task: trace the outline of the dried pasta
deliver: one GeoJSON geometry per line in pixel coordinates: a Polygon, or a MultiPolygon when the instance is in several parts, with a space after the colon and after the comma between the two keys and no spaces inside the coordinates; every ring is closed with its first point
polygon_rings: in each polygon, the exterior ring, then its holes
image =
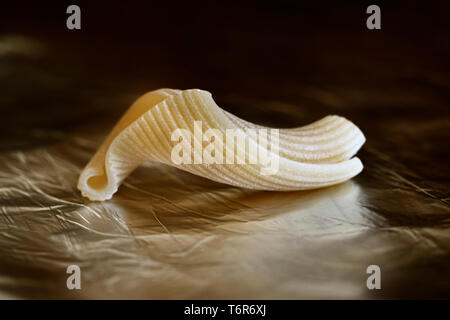
{"type": "MultiPolygon", "coordinates": [[[[137,167],[147,161],[157,161],[218,182],[240,187],[261,190],[285,191],[311,189],[333,185],[347,180],[360,173],[363,167],[361,161],[353,156],[365,142],[365,138],[359,128],[345,118],[337,116],[328,116],[307,126],[290,129],[277,129],[277,135],[253,135],[254,132],[272,132],[274,129],[257,125],[241,119],[222,109],[216,104],[209,92],[197,89],[185,90],[161,89],[144,94],[128,109],[81,173],[79,178],[78,187],[82,194],[92,200],[100,201],[110,199],[117,190],[123,180],[137,167]],[[222,144],[222,149],[217,149],[211,153],[214,157],[225,159],[228,151],[233,157],[234,163],[181,163],[174,161],[174,148],[180,141],[186,139],[185,132],[195,132],[197,123],[202,124],[202,132],[217,132],[215,139],[205,141],[205,137],[193,134],[189,145],[203,147],[207,144],[217,143],[218,136],[225,137],[231,129],[237,131],[247,143],[245,150],[237,150],[239,145],[222,144]],[[264,174],[264,164],[251,159],[251,148],[258,155],[265,154],[278,163],[275,172],[264,174]],[[178,129],[183,129],[184,134],[174,141],[173,134],[178,129]]],[[[193,147],[194,160],[199,155],[193,147]]]]}

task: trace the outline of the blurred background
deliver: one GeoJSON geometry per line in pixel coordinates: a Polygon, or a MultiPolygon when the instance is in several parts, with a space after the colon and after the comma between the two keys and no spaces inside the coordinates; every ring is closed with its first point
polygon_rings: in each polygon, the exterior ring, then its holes
{"type": "MultiPolygon", "coordinates": [[[[126,209],[90,206],[112,219],[102,219],[88,226],[82,219],[85,202],[76,192],[77,175],[113,124],[140,94],[162,87],[181,89],[200,88],[211,92],[221,107],[247,120],[278,127],[300,126],[330,114],[344,115],[362,129],[368,141],[359,154],[366,170],[345,188],[351,188],[349,202],[343,207],[320,202],[324,199],[334,199],[337,190],[322,190],[319,196],[302,193],[290,196],[264,194],[270,204],[262,204],[262,196],[225,188],[187,175],[170,171],[171,174],[194,180],[202,192],[215,189],[216,195],[239,195],[234,201],[247,203],[247,209],[232,210],[226,205],[216,214],[206,205],[195,209],[206,214],[195,221],[197,233],[210,238],[222,234],[224,238],[205,250],[226,250],[217,244],[234,238],[235,232],[252,235],[259,228],[258,221],[266,221],[250,209],[280,207],[275,216],[283,217],[283,212],[305,210],[340,222],[326,228],[336,239],[304,240],[305,230],[325,230],[321,221],[278,223],[279,233],[286,233],[282,226],[297,225],[304,233],[294,231],[279,244],[284,256],[292,256],[291,262],[265,253],[263,261],[250,244],[241,254],[249,273],[260,274],[253,265],[266,265],[267,286],[276,289],[261,296],[263,284],[243,283],[238,269],[230,281],[223,280],[222,290],[212,288],[236,252],[210,262],[211,281],[206,284],[194,281],[195,293],[180,285],[176,290],[166,283],[148,282],[162,290],[153,294],[134,291],[137,298],[409,298],[450,297],[450,3],[447,1],[241,1],[217,2],[108,1],[17,2],[3,4],[0,12],[0,270],[8,280],[0,284],[7,297],[74,297],[48,280],[66,276],[56,271],[62,264],[74,260],[85,263],[91,271],[101,262],[92,256],[86,256],[86,248],[100,240],[76,234],[78,231],[118,223],[134,235],[140,232],[160,235],[161,231],[141,216],[156,204],[130,206],[126,191],[115,200],[126,209]],[[369,292],[364,287],[365,272],[355,272],[373,261],[390,271],[382,293],[369,292]],[[66,8],[76,3],[81,9],[81,30],[68,30],[66,8]],[[367,30],[368,5],[377,4],[381,9],[381,30],[367,30]],[[352,212],[359,222],[358,236],[349,240],[341,225],[355,226],[355,218],[341,217],[352,212]],[[318,198],[309,209],[296,209],[298,199],[318,198]],[[249,230],[232,219],[254,220],[258,228],[249,230]],[[69,215],[69,225],[49,222],[49,217],[69,215]],[[299,261],[328,261],[321,271],[299,261]],[[133,219],[107,215],[133,212],[133,219]],[[46,167],[53,161],[67,173],[46,167]],[[234,221],[226,232],[222,228],[227,223],[234,221]],[[56,213],[52,206],[61,205],[56,213]]],[[[155,210],[163,224],[183,235],[192,233],[166,209],[155,210]]],[[[197,271],[191,264],[188,269],[180,267],[180,260],[164,260],[179,271],[173,283],[180,283],[197,271]]],[[[159,181],[172,190],[163,196],[171,200],[178,191],[180,199],[194,199],[192,192],[176,188],[173,181],[159,181]]],[[[129,179],[152,193],[157,186],[145,181],[143,170],[129,179]]],[[[123,275],[108,285],[138,283],[139,277],[130,279],[123,275]]],[[[180,215],[194,209],[191,202],[181,204],[180,215]]],[[[84,291],[83,297],[99,297],[97,289],[84,291]]],[[[105,297],[124,297],[125,292],[115,292],[105,297]]],[[[148,254],[136,253],[141,262],[148,254]]]]}
{"type": "MultiPolygon", "coordinates": [[[[243,116],[253,111],[243,99],[257,99],[283,102],[268,119],[284,127],[299,125],[299,121],[290,117],[281,119],[286,103],[298,108],[299,117],[310,117],[302,114],[303,107],[315,118],[333,111],[352,116],[353,120],[370,115],[374,120],[387,114],[400,113],[404,116],[419,121],[433,113],[439,118],[448,114],[449,27],[449,2],[393,1],[382,5],[382,29],[371,31],[366,28],[366,9],[371,1],[346,1],[339,5],[325,1],[254,1],[216,4],[209,1],[197,2],[134,2],[110,1],[103,3],[77,2],[82,11],[82,29],[69,31],[66,27],[66,9],[72,2],[62,1],[58,3],[15,1],[2,6],[1,20],[2,118],[16,130],[52,128],[65,131],[110,109],[114,119],[139,95],[159,87],[190,88],[198,87],[212,92],[221,104],[243,116]],[[49,112],[54,117],[48,124],[35,115],[49,112]]],[[[8,137],[2,148],[11,143],[11,129],[3,127],[8,137]]]]}

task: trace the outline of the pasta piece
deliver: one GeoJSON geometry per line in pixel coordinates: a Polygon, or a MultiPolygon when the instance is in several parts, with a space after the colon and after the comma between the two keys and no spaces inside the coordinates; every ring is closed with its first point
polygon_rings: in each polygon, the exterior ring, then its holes
{"type": "Polygon", "coordinates": [[[344,118],[336,116],[328,116],[304,127],[289,129],[280,129],[272,136],[273,129],[257,125],[243,120],[221,109],[214,101],[210,93],[199,89],[185,90],[161,89],[144,94],[125,113],[80,175],[78,187],[82,194],[92,200],[106,200],[111,198],[125,178],[137,167],[147,161],[158,161],[215,181],[245,188],[282,191],[311,189],[333,185],[347,180],[360,173],[363,167],[361,162],[357,157],[350,159],[365,142],[364,134],[354,124],[344,118]],[[178,154],[173,150],[181,141],[188,143],[194,163],[174,161],[174,154],[187,158],[186,149],[178,154]],[[206,157],[205,146],[208,142],[210,146],[223,146],[209,153],[214,160],[222,158],[222,162],[195,161],[206,157]],[[219,137],[227,137],[229,132],[236,132],[236,147],[230,143],[234,138],[220,144],[219,137]],[[266,155],[265,162],[259,162],[251,155],[266,155]],[[276,163],[275,170],[269,170],[269,159],[276,163]],[[203,134],[199,136],[195,133],[200,123],[203,134]],[[238,144],[239,136],[247,143],[243,146],[238,144]],[[180,134],[174,139],[174,133],[181,129],[180,134]],[[233,157],[227,158],[228,153],[233,157]],[[226,160],[232,160],[229,164],[226,160]]]}

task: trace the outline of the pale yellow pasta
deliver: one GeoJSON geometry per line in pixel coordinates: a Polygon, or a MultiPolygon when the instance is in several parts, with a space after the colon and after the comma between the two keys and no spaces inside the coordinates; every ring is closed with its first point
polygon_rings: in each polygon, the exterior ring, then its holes
{"type": "MultiPolygon", "coordinates": [[[[359,158],[351,158],[365,142],[364,136],[357,126],[346,119],[338,116],[328,116],[307,126],[290,129],[279,129],[277,160],[278,166],[275,174],[261,174],[263,163],[250,163],[248,149],[240,155],[237,151],[236,159],[240,158],[242,164],[212,164],[202,163],[196,164],[174,163],[171,154],[178,141],[172,141],[172,133],[178,129],[186,129],[194,133],[194,123],[201,120],[203,133],[210,129],[219,130],[225,136],[228,129],[242,129],[249,143],[256,143],[254,137],[245,133],[250,129],[259,130],[270,129],[247,122],[221,109],[212,98],[210,93],[199,89],[185,90],[161,89],[144,94],[125,113],[80,175],[78,186],[83,195],[92,200],[103,200],[110,199],[125,178],[137,167],[147,161],[158,161],[215,181],[245,188],[280,191],[311,189],[333,185],[347,180],[360,173],[363,167],[359,158]]],[[[192,144],[198,143],[203,146],[205,141],[200,141],[193,135],[192,144]]],[[[274,155],[274,150],[267,147],[266,153],[274,155]]],[[[224,145],[224,156],[228,146],[224,145]]]]}

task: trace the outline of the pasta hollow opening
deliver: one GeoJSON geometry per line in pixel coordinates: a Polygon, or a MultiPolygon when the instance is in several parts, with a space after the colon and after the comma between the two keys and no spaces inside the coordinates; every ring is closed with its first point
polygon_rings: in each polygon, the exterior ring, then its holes
{"type": "Polygon", "coordinates": [[[87,181],[87,185],[91,188],[97,190],[101,190],[105,188],[108,182],[106,175],[102,175],[100,176],[94,176],[90,177],[87,181]]]}

